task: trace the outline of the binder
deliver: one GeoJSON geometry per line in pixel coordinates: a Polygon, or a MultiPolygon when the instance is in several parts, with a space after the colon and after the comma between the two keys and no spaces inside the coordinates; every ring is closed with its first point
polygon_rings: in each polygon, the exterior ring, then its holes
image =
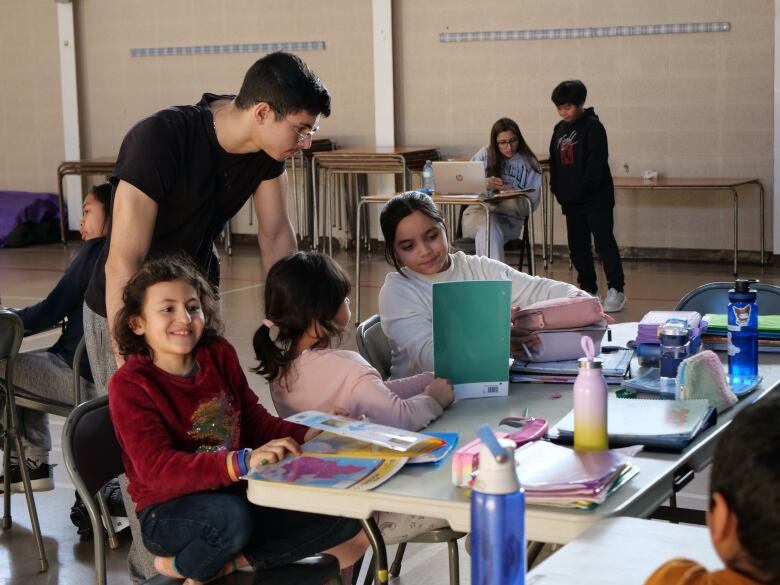
{"type": "Polygon", "coordinates": [[[436,376],[446,378],[452,382],[456,399],[503,396],[508,396],[509,376],[508,367],[509,357],[511,281],[459,281],[433,284],[433,320],[434,370],[436,376]]]}

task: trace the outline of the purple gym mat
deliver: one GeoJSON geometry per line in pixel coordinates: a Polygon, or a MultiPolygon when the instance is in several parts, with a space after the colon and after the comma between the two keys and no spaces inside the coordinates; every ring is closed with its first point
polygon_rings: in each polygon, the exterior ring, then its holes
{"type": "Polygon", "coordinates": [[[8,236],[18,224],[26,222],[39,223],[45,220],[54,220],[59,221],[59,200],[57,194],[16,191],[0,191],[0,248],[4,247],[8,236]]]}

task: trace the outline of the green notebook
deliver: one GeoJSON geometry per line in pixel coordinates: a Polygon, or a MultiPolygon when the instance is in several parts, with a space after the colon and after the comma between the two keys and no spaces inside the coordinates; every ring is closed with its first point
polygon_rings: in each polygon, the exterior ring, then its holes
{"type": "Polygon", "coordinates": [[[434,371],[437,377],[448,378],[453,384],[457,399],[508,395],[508,373],[509,353],[511,281],[461,281],[433,284],[434,371]]]}

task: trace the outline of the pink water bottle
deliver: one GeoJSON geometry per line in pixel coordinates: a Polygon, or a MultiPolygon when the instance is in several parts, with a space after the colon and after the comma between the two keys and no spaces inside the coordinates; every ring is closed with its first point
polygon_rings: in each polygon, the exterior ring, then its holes
{"type": "Polygon", "coordinates": [[[602,373],[602,361],[594,358],[595,351],[593,342],[590,337],[584,336],[581,343],[587,357],[578,359],[578,374],[573,387],[574,417],[574,449],[580,451],[600,451],[608,449],[607,410],[607,385],[602,373]]]}

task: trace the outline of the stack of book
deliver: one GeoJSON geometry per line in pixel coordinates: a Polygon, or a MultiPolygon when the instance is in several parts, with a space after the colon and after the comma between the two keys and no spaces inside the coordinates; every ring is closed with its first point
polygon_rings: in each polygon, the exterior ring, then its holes
{"type": "Polygon", "coordinates": [[[559,507],[590,509],[604,502],[608,496],[640,471],[630,460],[643,447],[637,446],[598,452],[577,452],[570,448],[543,441],[537,441],[527,444],[515,451],[518,477],[528,503],[559,507]]]}
{"type": "MultiPolygon", "coordinates": [[[[631,399],[623,399],[610,395],[608,398],[607,411],[609,443],[614,446],[627,445],[642,445],[660,450],[679,451],[683,449],[701,432],[716,421],[716,412],[706,399],[681,400],[631,399]]],[[[566,442],[572,442],[575,430],[574,421],[574,414],[571,410],[549,433],[552,438],[566,442]]]]}
{"type": "MultiPolygon", "coordinates": [[[[514,360],[510,368],[510,380],[514,383],[573,383],[578,373],[577,360],[570,360],[550,362],[537,362],[514,360]]],[[[627,349],[617,349],[608,352],[604,351],[596,357],[602,361],[602,372],[608,384],[621,385],[629,372],[631,360],[633,356],[633,350],[627,349]]]]}
{"type": "MultiPolygon", "coordinates": [[[[758,320],[758,335],[759,351],[768,352],[780,352],[780,315],[759,315],[758,320]]],[[[716,350],[727,350],[727,316],[724,314],[706,314],[705,319],[709,324],[707,332],[702,338],[706,348],[716,350]]]]}

